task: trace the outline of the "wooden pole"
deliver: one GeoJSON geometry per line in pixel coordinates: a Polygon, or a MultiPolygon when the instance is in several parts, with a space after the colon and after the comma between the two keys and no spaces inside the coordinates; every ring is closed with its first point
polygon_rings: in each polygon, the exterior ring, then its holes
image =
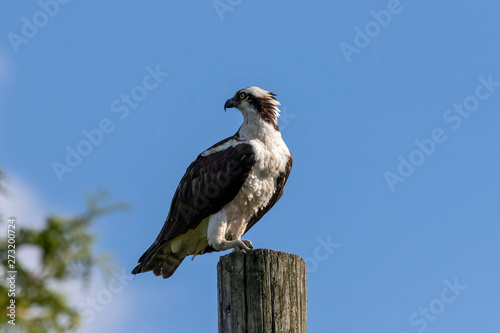
{"type": "Polygon", "coordinates": [[[307,333],[307,324],[306,265],[303,259],[296,255],[264,249],[258,249],[245,253],[241,251],[231,253],[220,258],[217,268],[218,282],[218,311],[219,333],[279,333],[284,332],[307,333]]]}

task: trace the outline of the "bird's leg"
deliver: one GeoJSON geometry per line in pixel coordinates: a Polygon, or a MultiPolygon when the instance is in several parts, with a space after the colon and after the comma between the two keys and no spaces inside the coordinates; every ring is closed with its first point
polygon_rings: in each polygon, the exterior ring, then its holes
{"type": "MultiPolygon", "coordinates": [[[[241,240],[241,239],[244,234],[246,230],[246,221],[243,219],[238,225],[237,227],[232,230],[231,229],[232,233],[231,235],[233,239],[239,240],[244,243],[245,247],[247,248],[243,250],[249,250],[247,249],[253,250],[253,246],[251,241],[249,240],[241,240]]],[[[234,247],[233,252],[237,251],[236,247],[235,249],[234,247]]]]}
{"type": "Polygon", "coordinates": [[[235,242],[233,248],[233,252],[240,251],[244,251],[244,252],[248,251],[253,250],[253,246],[250,240],[244,240],[238,239],[233,241],[228,241],[228,243],[235,242]]]}
{"type": "Polygon", "coordinates": [[[239,250],[246,251],[254,250],[253,249],[253,245],[251,241],[249,240],[242,240],[240,239],[236,241],[242,242],[236,247],[233,247],[233,251],[231,252],[235,252],[239,250]]]}
{"type": "Polygon", "coordinates": [[[253,245],[252,245],[251,241],[238,239],[232,240],[226,240],[221,234],[217,234],[212,237],[209,237],[208,241],[211,246],[217,251],[224,251],[232,248],[233,252],[238,251],[249,251],[253,249],[253,245]]]}
{"type": "Polygon", "coordinates": [[[231,235],[232,240],[227,240],[226,237],[227,222],[220,223],[216,216],[212,216],[210,219],[208,229],[207,231],[208,243],[211,246],[217,251],[224,251],[232,248],[234,252],[240,250],[245,251],[249,251],[253,249],[252,243],[248,240],[241,240],[241,235],[231,235]]]}
{"type": "Polygon", "coordinates": [[[242,224],[245,222],[243,220],[242,222],[237,229],[236,227],[235,230],[233,229],[231,233],[231,239],[234,239],[239,241],[240,242],[238,247],[233,247],[233,252],[240,250],[246,251],[253,250],[253,246],[251,241],[249,240],[241,240],[242,235],[243,236],[245,229],[246,224],[242,224]],[[243,243],[243,246],[240,244],[243,243]]]}
{"type": "Polygon", "coordinates": [[[220,239],[210,244],[212,247],[218,251],[224,251],[232,248],[233,252],[238,251],[249,251],[253,249],[252,243],[248,240],[242,240],[240,239],[228,241],[224,239],[220,239]]]}

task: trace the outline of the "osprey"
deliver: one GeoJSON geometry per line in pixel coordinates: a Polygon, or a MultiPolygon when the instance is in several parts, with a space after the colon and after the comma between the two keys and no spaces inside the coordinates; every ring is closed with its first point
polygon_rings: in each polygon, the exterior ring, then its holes
{"type": "Polygon", "coordinates": [[[133,270],[133,274],[151,271],[157,276],[161,275],[165,279],[172,275],[186,256],[226,250],[230,249],[247,251],[253,249],[252,242],[240,238],[268,212],[281,197],[292,166],[293,159],[280,133],[277,121],[280,111],[274,94],[257,87],[250,87],[237,91],[233,97],[225,102],[224,109],[237,108],[245,119],[236,134],[217,143],[200,154],[194,162],[188,167],[175,192],[166,221],[156,240],[140,258],[139,263],[133,270]]]}

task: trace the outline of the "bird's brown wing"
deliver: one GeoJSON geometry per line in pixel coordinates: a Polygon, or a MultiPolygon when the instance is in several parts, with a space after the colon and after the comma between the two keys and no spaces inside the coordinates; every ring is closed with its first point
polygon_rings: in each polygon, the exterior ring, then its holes
{"type": "MultiPolygon", "coordinates": [[[[155,254],[166,242],[195,228],[200,224],[202,220],[217,212],[234,199],[244,183],[255,162],[253,149],[250,144],[242,142],[204,156],[203,153],[188,167],[175,192],[167,218],[163,227],[155,241],[139,260],[139,264],[131,273],[145,272],[154,269],[156,265],[154,258],[155,254]]],[[[216,149],[225,145],[230,138],[216,144],[208,149],[216,149]]]]}

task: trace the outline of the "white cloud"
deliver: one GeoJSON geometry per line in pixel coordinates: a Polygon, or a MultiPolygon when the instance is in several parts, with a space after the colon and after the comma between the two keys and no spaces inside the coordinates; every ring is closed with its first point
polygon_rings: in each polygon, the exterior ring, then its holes
{"type": "Polygon", "coordinates": [[[133,311],[134,299],[130,292],[127,292],[127,285],[114,284],[120,285],[119,291],[114,291],[109,284],[114,278],[110,278],[106,284],[102,279],[99,284],[93,283],[92,291],[88,292],[85,298],[79,304],[84,306],[86,310],[86,317],[82,312],[83,323],[81,333],[105,333],[122,331],[126,328],[122,326],[133,311]],[[96,308],[90,307],[88,302],[89,298],[95,300],[96,308]],[[92,310],[92,317],[89,316],[92,310]]]}
{"type": "Polygon", "coordinates": [[[89,288],[84,288],[80,282],[74,281],[58,285],[58,289],[71,296],[71,304],[78,309],[81,315],[82,325],[78,333],[106,333],[118,331],[118,328],[125,322],[124,318],[128,318],[129,314],[133,311],[133,298],[131,294],[126,292],[130,282],[130,275],[124,276],[124,271],[116,270],[110,277],[104,277],[100,271],[96,269],[93,272],[89,288]]]}
{"type": "MultiPolygon", "coordinates": [[[[6,177],[2,185],[6,190],[0,196],[0,210],[3,220],[14,216],[16,219],[16,224],[19,226],[41,227],[43,224],[48,213],[47,206],[43,201],[38,193],[21,179],[10,171],[6,171],[6,177]]],[[[0,236],[6,236],[6,229],[3,227],[0,231],[0,236]]]]}

